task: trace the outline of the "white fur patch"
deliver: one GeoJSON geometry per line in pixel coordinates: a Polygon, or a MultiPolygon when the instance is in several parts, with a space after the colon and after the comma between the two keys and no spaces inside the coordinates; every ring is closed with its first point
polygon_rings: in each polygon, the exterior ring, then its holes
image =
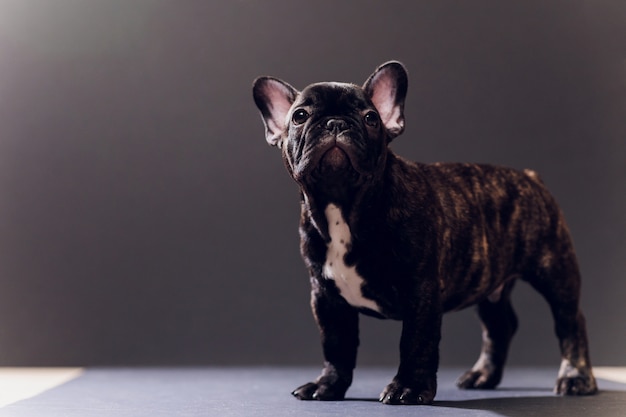
{"type": "Polygon", "coordinates": [[[495,369],[495,367],[491,359],[487,353],[481,352],[481,353],[477,361],[474,366],[473,365],[472,371],[480,371],[484,370],[488,373],[492,373],[495,369]]]}
{"type": "Polygon", "coordinates": [[[351,243],[351,235],[349,227],[342,216],[340,208],[333,204],[329,204],[325,210],[331,242],[328,245],[326,260],[323,270],[325,278],[334,280],[336,285],[344,299],[352,306],[367,308],[375,311],[380,312],[379,307],[374,301],[363,297],[361,290],[363,282],[363,278],[358,275],[354,266],[348,267],[343,260],[351,243]]]}
{"type": "Polygon", "coordinates": [[[579,370],[574,367],[569,360],[565,359],[562,359],[560,369],[558,374],[559,378],[575,378],[580,376],[580,374],[579,370]]]}

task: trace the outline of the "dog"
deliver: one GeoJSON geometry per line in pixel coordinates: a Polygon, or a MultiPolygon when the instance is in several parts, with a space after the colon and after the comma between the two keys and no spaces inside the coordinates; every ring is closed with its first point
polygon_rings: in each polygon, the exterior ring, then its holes
{"type": "Polygon", "coordinates": [[[325,364],[319,378],[296,389],[292,394],[300,400],[342,400],[351,384],[357,356],[359,313],[402,322],[399,368],[391,383],[381,392],[380,401],[386,404],[431,404],[436,394],[442,313],[476,305],[483,329],[483,344],[476,364],[459,378],[457,385],[464,389],[492,389],[500,383],[509,346],[518,324],[509,297],[517,278],[529,282],[548,302],[553,316],[562,359],[554,392],[561,395],[589,395],[598,392],[589,357],[585,320],[579,306],[580,274],[568,227],[557,204],[535,171],[468,163],[414,163],[397,156],[387,145],[405,129],[404,105],[408,84],[407,70],[400,62],[390,61],[377,68],[361,87],[350,83],[326,82],[312,84],[300,91],[280,79],[266,76],[254,80],[253,97],[264,122],[266,141],[280,149],[286,169],[301,189],[300,249],[311,280],[311,305],[321,336],[325,364]]]}

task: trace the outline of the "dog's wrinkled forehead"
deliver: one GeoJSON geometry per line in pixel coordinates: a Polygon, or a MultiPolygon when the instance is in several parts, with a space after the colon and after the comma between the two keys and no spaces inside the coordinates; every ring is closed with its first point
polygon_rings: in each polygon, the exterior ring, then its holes
{"type": "Polygon", "coordinates": [[[353,84],[333,82],[324,82],[310,85],[303,90],[294,104],[294,107],[312,107],[325,113],[335,115],[339,115],[346,112],[351,112],[363,110],[372,107],[372,105],[362,88],[353,84]]]}

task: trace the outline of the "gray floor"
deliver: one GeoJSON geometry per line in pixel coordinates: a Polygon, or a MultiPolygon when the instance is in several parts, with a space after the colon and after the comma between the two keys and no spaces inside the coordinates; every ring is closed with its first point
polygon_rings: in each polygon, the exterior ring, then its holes
{"type": "Polygon", "coordinates": [[[182,416],[211,416],[228,417],[261,416],[275,417],[288,416],[357,416],[361,417],[390,416],[550,416],[626,417],[626,385],[599,380],[601,394],[592,397],[572,398],[555,397],[551,392],[557,369],[508,369],[500,388],[493,391],[460,391],[453,386],[460,369],[444,369],[439,372],[439,390],[434,406],[401,407],[381,405],[375,399],[394,374],[393,369],[362,369],[357,371],[346,402],[305,402],[296,400],[289,394],[292,389],[316,376],[318,369],[310,368],[120,368],[116,369],[88,369],[81,377],[30,399],[21,401],[0,409],[0,416],[23,417],[80,417],[103,416],[135,417],[182,416]]]}

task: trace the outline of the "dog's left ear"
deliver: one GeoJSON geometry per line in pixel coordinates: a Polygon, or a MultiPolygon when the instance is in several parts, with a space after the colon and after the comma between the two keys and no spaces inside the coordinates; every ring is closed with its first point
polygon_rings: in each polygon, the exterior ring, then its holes
{"type": "Polygon", "coordinates": [[[406,69],[400,62],[395,61],[391,61],[383,64],[369,77],[363,86],[364,90],[376,108],[384,125],[388,132],[390,140],[394,138],[403,132],[405,124],[404,113],[404,106],[408,85],[408,77],[406,69]]]}
{"type": "Polygon", "coordinates": [[[261,77],[254,80],[253,91],[253,95],[255,103],[260,111],[265,125],[266,135],[266,139],[269,144],[275,146],[280,146],[282,137],[287,125],[286,117],[290,109],[298,94],[297,90],[289,84],[279,79],[272,77],[261,77]]]}

